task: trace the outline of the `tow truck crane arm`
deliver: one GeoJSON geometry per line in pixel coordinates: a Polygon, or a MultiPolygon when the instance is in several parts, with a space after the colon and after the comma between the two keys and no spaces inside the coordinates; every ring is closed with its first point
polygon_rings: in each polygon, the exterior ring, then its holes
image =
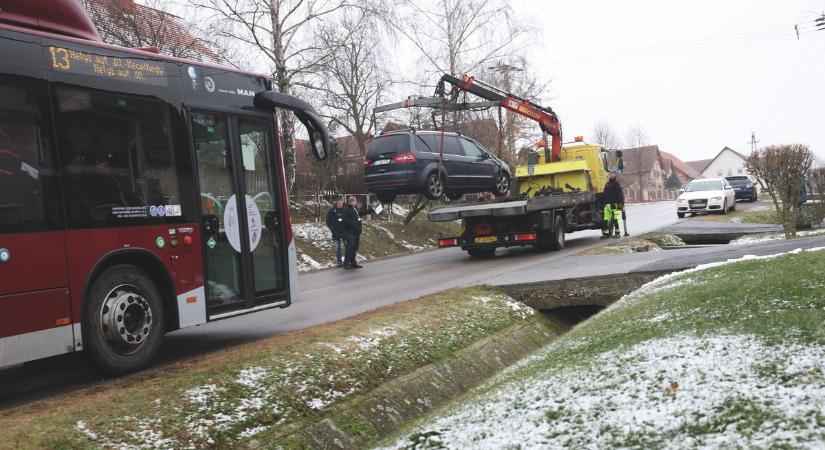
{"type": "Polygon", "coordinates": [[[436,96],[443,97],[449,96],[451,102],[455,102],[461,91],[467,92],[492,102],[508,110],[528,118],[537,122],[545,135],[545,162],[559,161],[561,157],[562,139],[561,125],[558,116],[551,108],[542,106],[474,79],[473,77],[465,75],[460,78],[445,73],[440,80],[436,88],[436,96]],[[547,134],[552,135],[552,143],[550,148],[547,147],[547,134]],[[448,92],[445,87],[445,82],[453,86],[448,92]]]}

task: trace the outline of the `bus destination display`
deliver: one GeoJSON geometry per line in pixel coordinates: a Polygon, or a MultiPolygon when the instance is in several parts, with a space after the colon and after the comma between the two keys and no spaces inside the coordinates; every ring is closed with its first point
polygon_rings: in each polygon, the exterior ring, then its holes
{"type": "Polygon", "coordinates": [[[125,57],[110,56],[90,53],[85,51],[57,46],[49,46],[48,49],[50,65],[53,70],[71,73],[146,83],[162,86],[168,85],[166,68],[164,64],[156,61],[125,57]]]}

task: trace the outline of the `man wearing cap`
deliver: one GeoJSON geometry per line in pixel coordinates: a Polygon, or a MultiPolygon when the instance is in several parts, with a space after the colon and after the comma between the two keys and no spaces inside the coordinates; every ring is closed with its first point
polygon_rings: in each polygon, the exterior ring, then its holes
{"type": "Polygon", "coordinates": [[[611,170],[609,174],[608,181],[605,186],[601,198],[604,205],[603,214],[604,219],[602,233],[602,238],[608,238],[612,235],[615,239],[620,237],[620,228],[622,225],[622,212],[624,204],[624,199],[623,190],[616,178],[617,174],[617,170],[611,170]]]}

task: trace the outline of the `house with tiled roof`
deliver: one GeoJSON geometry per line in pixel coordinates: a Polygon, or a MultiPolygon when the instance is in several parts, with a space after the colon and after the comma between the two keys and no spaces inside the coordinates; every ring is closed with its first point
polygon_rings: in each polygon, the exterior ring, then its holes
{"type": "MultiPolygon", "coordinates": [[[[648,201],[659,197],[658,193],[664,191],[664,184],[669,174],[669,163],[662,158],[657,144],[638,148],[622,149],[623,170],[618,178],[622,187],[636,194],[630,195],[634,200],[648,201]]],[[[616,167],[617,155],[617,150],[610,150],[609,158],[612,167],[616,167]]]]}
{"type": "Polygon", "coordinates": [[[167,55],[207,62],[221,62],[221,57],[191,33],[184,19],[168,12],[129,0],[80,0],[94,23],[103,41],[111,44],[154,51],[167,55]]]}
{"type": "Polygon", "coordinates": [[[713,159],[706,159],[691,161],[687,161],[684,163],[697,172],[701,174],[704,170],[713,159]]]}
{"type": "Polygon", "coordinates": [[[667,167],[666,169],[669,174],[675,174],[681,186],[683,186],[693,179],[704,178],[704,175],[671,153],[660,151],[660,156],[666,163],[667,167]]]}
{"type": "Polygon", "coordinates": [[[743,154],[726,146],[706,165],[702,172],[705,177],[722,177],[742,175],[752,176],[747,171],[745,164],[747,157],[743,154]]]}

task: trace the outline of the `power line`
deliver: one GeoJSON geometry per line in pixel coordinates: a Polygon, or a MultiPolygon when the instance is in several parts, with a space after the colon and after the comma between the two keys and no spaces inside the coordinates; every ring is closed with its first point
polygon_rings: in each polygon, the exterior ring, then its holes
{"type": "MultiPolygon", "coordinates": [[[[808,53],[813,47],[815,41],[812,41],[801,58],[794,71],[777,98],[772,107],[767,110],[767,115],[757,128],[764,134],[769,134],[774,128],[776,124],[771,122],[773,118],[789,104],[790,100],[796,98],[798,92],[804,87],[808,85],[809,75],[818,67],[821,60],[817,58],[808,58],[808,53]],[[796,75],[806,62],[810,62],[801,76],[797,79],[796,75]]],[[[824,45],[821,50],[813,54],[821,54],[825,49],[824,45]]]]}
{"type": "Polygon", "coordinates": [[[607,52],[583,56],[574,56],[544,61],[531,65],[536,66],[567,66],[605,62],[637,57],[652,56],[676,52],[758,41],[762,40],[796,36],[797,32],[802,35],[818,31],[817,26],[813,20],[808,23],[800,25],[793,29],[789,26],[775,27],[753,31],[680,42],[657,46],[634,49],[611,53],[607,52]]]}

